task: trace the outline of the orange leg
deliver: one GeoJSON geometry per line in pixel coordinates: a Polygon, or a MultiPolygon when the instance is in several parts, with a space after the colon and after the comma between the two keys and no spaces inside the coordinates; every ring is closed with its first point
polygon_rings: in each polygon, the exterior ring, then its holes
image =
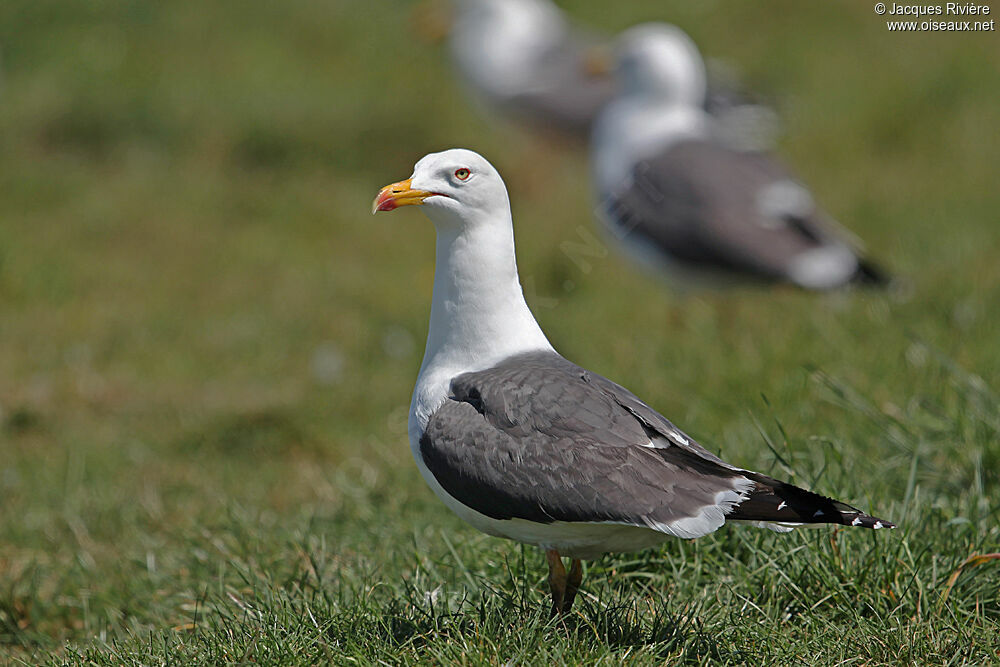
{"type": "Polygon", "coordinates": [[[552,596],[552,603],[551,616],[563,613],[567,584],[567,574],[562,562],[559,552],[554,549],[546,550],[546,556],[549,567],[549,583],[552,596]]]}
{"type": "Polygon", "coordinates": [[[582,563],[580,559],[572,559],[571,567],[568,574],[565,594],[562,606],[562,613],[567,614],[569,613],[582,581],[583,572],[582,571],[582,563]]]}

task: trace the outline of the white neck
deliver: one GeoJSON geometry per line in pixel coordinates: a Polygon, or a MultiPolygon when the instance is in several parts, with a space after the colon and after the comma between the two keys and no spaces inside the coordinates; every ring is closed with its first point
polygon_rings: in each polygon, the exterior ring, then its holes
{"type": "Polygon", "coordinates": [[[697,106],[667,102],[653,97],[636,95],[621,98],[608,106],[601,114],[595,126],[593,140],[594,176],[601,192],[605,194],[613,193],[626,184],[636,163],[665,151],[680,141],[708,137],[710,125],[707,114],[697,106]]]}
{"type": "Polygon", "coordinates": [[[496,214],[505,216],[506,220],[472,225],[438,225],[434,289],[427,343],[411,406],[411,428],[418,425],[422,429],[430,415],[446,397],[451,378],[460,373],[487,368],[512,355],[533,350],[553,350],[526,304],[518,277],[510,212],[506,209],[496,214]]]}

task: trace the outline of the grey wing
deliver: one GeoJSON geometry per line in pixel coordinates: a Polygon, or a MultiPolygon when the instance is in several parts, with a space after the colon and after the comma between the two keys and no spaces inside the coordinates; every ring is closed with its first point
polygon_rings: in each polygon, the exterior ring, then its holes
{"type": "Polygon", "coordinates": [[[631,181],[608,202],[607,212],[617,235],[635,234],[675,260],[698,267],[753,275],[767,280],[789,280],[811,288],[833,287],[857,278],[863,268],[854,249],[842,236],[842,232],[814,203],[808,190],[794,179],[778,161],[764,153],[737,151],[705,141],[688,141],[677,144],[663,154],[636,165],[631,181]]]}
{"type": "Polygon", "coordinates": [[[690,464],[697,466],[697,458],[712,462],[716,465],[736,472],[754,483],[748,496],[726,515],[726,519],[792,525],[816,523],[832,523],[878,529],[896,527],[892,522],[872,516],[850,505],[795,486],[756,472],[737,468],[723,461],[692,440],[669,421],[626,389],[600,376],[588,374],[587,380],[598,386],[643,424],[645,429],[668,437],[671,444],[687,451],[690,464]]]}
{"type": "Polygon", "coordinates": [[[683,537],[694,537],[715,530],[754,485],[741,472],[712,456],[625,390],[550,353],[518,356],[491,369],[460,375],[452,381],[452,397],[432,415],[419,444],[423,460],[442,487],[462,503],[493,519],[524,519],[537,522],[610,522],[649,527],[683,537]]]}

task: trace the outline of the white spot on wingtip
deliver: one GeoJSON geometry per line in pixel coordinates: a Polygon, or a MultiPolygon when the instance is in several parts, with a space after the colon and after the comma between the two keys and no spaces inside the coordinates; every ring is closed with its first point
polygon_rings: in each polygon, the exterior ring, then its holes
{"type": "Polygon", "coordinates": [[[852,520],[851,526],[856,526],[861,525],[862,522],[859,516],[852,520]]]}
{"type": "Polygon", "coordinates": [[[823,511],[822,510],[818,510],[814,513],[813,518],[819,517],[824,515],[823,511]]]}
{"type": "Polygon", "coordinates": [[[757,209],[761,219],[758,223],[767,228],[782,228],[787,224],[786,218],[790,217],[803,218],[807,217],[813,213],[815,206],[813,199],[809,191],[802,185],[794,181],[787,179],[773,182],[758,190],[756,198],[757,209]]]}
{"type": "Polygon", "coordinates": [[[884,526],[881,521],[876,521],[873,527],[873,529],[877,530],[883,528],[884,526]]]}
{"type": "Polygon", "coordinates": [[[779,511],[787,507],[787,503],[784,501],[783,501],[778,505],[777,510],[779,510],[779,511]]]}
{"type": "Polygon", "coordinates": [[[855,254],[848,246],[839,243],[821,246],[799,253],[788,263],[787,274],[791,281],[808,289],[831,289],[842,284],[856,271],[858,263],[855,254]]]}

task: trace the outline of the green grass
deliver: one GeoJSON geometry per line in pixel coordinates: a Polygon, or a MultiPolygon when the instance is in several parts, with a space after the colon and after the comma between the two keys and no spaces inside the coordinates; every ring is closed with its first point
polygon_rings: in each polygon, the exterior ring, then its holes
{"type": "Polygon", "coordinates": [[[787,124],[782,151],[825,204],[909,284],[905,294],[859,293],[819,296],[779,288],[678,295],[610,253],[581,268],[559,248],[593,223],[584,152],[548,145],[477,113],[454,82],[442,51],[413,37],[409,3],[101,2],[6,0],[0,8],[0,658],[12,664],[637,663],[987,664],[1000,661],[1000,561],[965,562],[971,555],[1000,552],[1000,279],[997,177],[1000,109],[996,34],[890,34],[865,3],[713,3],[565,2],[579,20],[614,31],[643,18],[673,18],[709,52],[738,61],[749,81],[772,92],[787,124]],[[522,275],[542,326],[565,356],[623,383],[727,458],[852,502],[901,524],[896,532],[818,529],[783,535],[739,527],[646,553],[605,557],[587,565],[584,594],[566,627],[548,621],[544,562],[538,552],[478,534],[449,513],[426,488],[410,459],[404,421],[426,329],[433,264],[432,227],[414,210],[372,219],[367,208],[379,186],[405,177],[423,153],[453,146],[478,148],[505,173],[514,203],[522,275]]]}

